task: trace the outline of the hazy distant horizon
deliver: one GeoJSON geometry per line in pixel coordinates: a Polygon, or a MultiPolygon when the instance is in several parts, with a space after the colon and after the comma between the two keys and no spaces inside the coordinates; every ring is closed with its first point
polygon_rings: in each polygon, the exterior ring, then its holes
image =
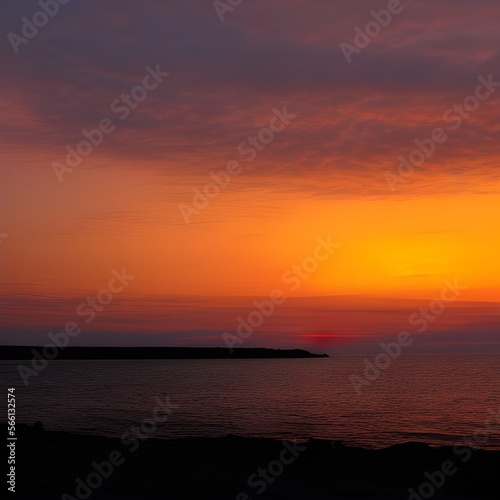
{"type": "MultiPolygon", "coordinates": [[[[381,342],[392,343],[401,331],[409,332],[414,339],[413,344],[405,349],[406,353],[500,352],[500,344],[496,319],[500,307],[500,303],[488,302],[456,301],[432,321],[427,321],[420,308],[429,309],[429,299],[390,299],[377,297],[331,296],[327,297],[294,297],[277,306],[270,317],[264,317],[261,328],[252,328],[253,332],[234,347],[300,348],[330,354],[367,354],[379,352],[381,342]],[[413,325],[409,320],[413,315],[413,325]]],[[[187,297],[179,296],[153,299],[141,297],[119,297],[106,308],[106,314],[97,316],[88,324],[84,321],[90,317],[76,311],[84,299],[84,295],[79,297],[50,299],[3,298],[4,305],[12,309],[11,327],[0,327],[0,343],[7,345],[43,345],[50,341],[48,334],[62,331],[68,322],[76,322],[83,331],[69,341],[68,346],[160,346],[183,347],[227,347],[223,335],[229,333],[236,336],[241,317],[248,326],[248,316],[257,310],[253,302],[261,303],[264,297],[187,297]],[[22,307],[30,314],[21,321],[31,323],[31,328],[16,326],[15,311],[22,307]],[[47,309],[51,311],[50,317],[45,314],[47,309]]],[[[88,312],[87,306],[79,312],[88,312]]],[[[5,310],[4,318],[10,317],[5,310]]]]}

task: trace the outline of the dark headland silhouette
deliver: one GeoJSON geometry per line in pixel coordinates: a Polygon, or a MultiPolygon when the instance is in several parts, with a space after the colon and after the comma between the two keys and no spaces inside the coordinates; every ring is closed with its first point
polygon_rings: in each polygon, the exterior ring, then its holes
{"type": "MultiPolygon", "coordinates": [[[[108,359],[230,359],[285,358],[317,358],[328,357],[328,354],[314,354],[302,349],[288,349],[250,348],[237,348],[233,350],[226,348],[189,347],[67,347],[58,350],[57,359],[91,360],[108,359]]],[[[43,346],[2,346],[0,352],[0,359],[13,360],[32,359],[37,352],[44,357],[43,346]]]]}

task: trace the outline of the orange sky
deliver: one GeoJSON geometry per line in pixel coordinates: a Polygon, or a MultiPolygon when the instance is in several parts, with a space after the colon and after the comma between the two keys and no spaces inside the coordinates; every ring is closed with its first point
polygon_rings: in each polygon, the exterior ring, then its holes
{"type": "MultiPolygon", "coordinates": [[[[190,224],[183,223],[176,203],[183,194],[175,178],[154,185],[155,176],[133,171],[118,174],[116,169],[76,171],[63,186],[54,183],[49,171],[25,166],[22,174],[12,173],[11,182],[18,183],[16,192],[1,201],[11,215],[2,229],[9,235],[2,247],[4,292],[24,289],[30,285],[52,292],[98,289],[112,268],[123,265],[140,277],[134,284],[135,293],[161,295],[261,295],[274,288],[287,268],[312,254],[317,237],[330,235],[342,246],[300,287],[300,295],[368,294],[375,296],[426,298],[447,278],[458,276],[469,286],[468,300],[499,301],[500,267],[496,262],[500,233],[494,230],[500,223],[499,197],[493,193],[461,193],[403,197],[398,194],[380,198],[327,200],[319,197],[299,197],[294,193],[277,193],[275,197],[265,189],[247,190],[236,184],[221,194],[190,224]],[[255,199],[265,200],[266,206],[255,204],[255,199]]],[[[244,183],[242,176],[234,182],[244,183]]]]}

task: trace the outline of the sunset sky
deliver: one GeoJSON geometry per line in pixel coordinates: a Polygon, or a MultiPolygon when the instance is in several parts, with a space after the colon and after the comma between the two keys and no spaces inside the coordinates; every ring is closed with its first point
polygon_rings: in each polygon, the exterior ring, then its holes
{"type": "Polygon", "coordinates": [[[402,330],[417,334],[413,352],[500,351],[500,82],[499,0],[404,0],[386,27],[347,61],[340,44],[354,44],[355,26],[363,30],[376,12],[389,8],[387,0],[246,0],[219,16],[211,0],[69,1],[34,35],[23,25],[42,10],[36,1],[4,0],[0,6],[2,89],[0,96],[0,301],[0,342],[6,344],[46,344],[48,332],[60,331],[68,321],[76,321],[84,329],[72,345],[151,345],[224,346],[223,332],[236,333],[239,317],[245,318],[277,289],[287,298],[241,346],[300,347],[332,353],[369,352],[402,330]],[[113,272],[124,269],[135,278],[88,322],[76,311],[80,304],[107,287],[113,272]],[[440,297],[446,281],[466,287],[422,332],[408,318],[440,297]],[[68,152],[86,138],[81,131],[97,129],[104,120],[109,131],[77,167],[64,166],[68,152]],[[405,176],[398,165],[431,137],[436,128],[447,138],[405,176]],[[336,245],[325,260],[311,264],[319,243],[329,239],[336,245]],[[303,263],[315,267],[305,278],[291,279],[303,263]],[[226,182],[213,197],[214,175],[226,182]],[[212,197],[205,204],[201,195],[206,188],[212,197]],[[254,148],[249,137],[262,138],[254,148]],[[275,132],[261,131],[273,124],[275,132]]]}

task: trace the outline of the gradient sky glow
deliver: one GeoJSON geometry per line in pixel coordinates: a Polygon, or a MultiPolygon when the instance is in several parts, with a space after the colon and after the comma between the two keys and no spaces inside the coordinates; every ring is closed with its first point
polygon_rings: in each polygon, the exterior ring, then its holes
{"type": "Polygon", "coordinates": [[[419,337],[414,351],[500,351],[500,158],[500,86],[455,128],[442,115],[474,93],[480,76],[500,82],[500,3],[496,0],[402,0],[404,10],[348,65],[338,44],[353,43],[354,29],[372,20],[370,10],[386,9],[387,1],[349,0],[245,0],[221,22],[210,0],[123,0],[68,2],[16,55],[6,34],[21,33],[23,15],[30,19],[40,8],[35,1],[4,0],[0,7],[2,90],[0,94],[0,232],[9,235],[0,240],[0,343],[45,344],[48,331],[61,330],[67,321],[78,320],[77,305],[106,286],[114,269],[125,269],[137,278],[85,327],[73,345],[223,345],[222,333],[236,331],[237,318],[253,311],[253,301],[268,297],[275,288],[284,291],[288,300],[245,342],[245,346],[302,347],[333,353],[369,351],[403,330],[416,331],[407,318],[439,297],[445,280],[457,280],[468,288],[419,337]],[[84,129],[91,130],[109,116],[117,128],[60,183],[51,164],[64,161],[66,146],[76,147],[84,129]],[[195,188],[202,190],[211,175],[236,159],[243,170],[186,225],[178,205],[192,203],[195,188]],[[399,156],[407,157],[436,128],[444,128],[449,138],[393,192],[384,173],[397,173],[399,156]],[[143,80],[148,65],[171,74],[121,121],[109,106],[143,80]],[[283,281],[284,273],[314,253],[318,238],[329,236],[341,246],[293,291],[283,281]],[[276,108],[297,115],[250,163],[238,151],[239,145],[268,124],[276,108]]]}

